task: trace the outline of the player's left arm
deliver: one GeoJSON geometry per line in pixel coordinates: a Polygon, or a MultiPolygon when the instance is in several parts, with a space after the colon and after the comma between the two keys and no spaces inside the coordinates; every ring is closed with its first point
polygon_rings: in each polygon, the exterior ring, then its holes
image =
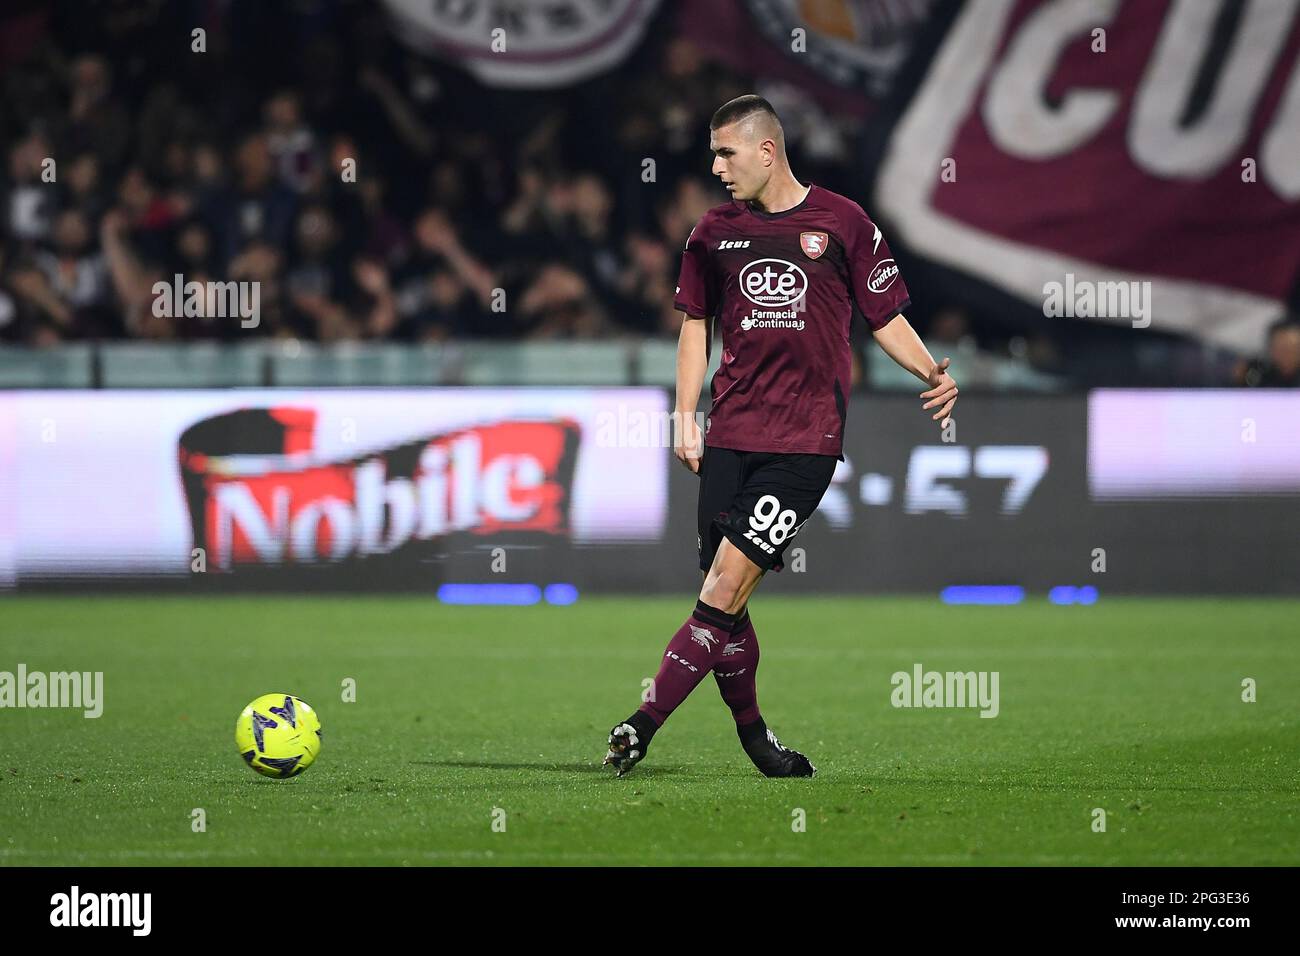
{"type": "Polygon", "coordinates": [[[930,387],[919,396],[927,400],[922,409],[940,408],[931,418],[942,423],[950,416],[958,394],[957,384],[947,370],[951,360],[946,357],[937,364],[905,316],[898,314],[881,328],[873,331],[873,336],[882,349],[899,365],[915,375],[930,387]]]}
{"type": "Polygon", "coordinates": [[[937,364],[920,338],[902,313],[911,301],[898,266],[881,231],[856,203],[851,203],[842,219],[851,288],[854,300],[867,322],[877,343],[895,362],[915,375],[930,387],[919,396],[927,400],[922,409],[938,408],[932,419],[945,424],[954,406],[958,392],[956,384],[948,372],[949,358],[937,364]]]}

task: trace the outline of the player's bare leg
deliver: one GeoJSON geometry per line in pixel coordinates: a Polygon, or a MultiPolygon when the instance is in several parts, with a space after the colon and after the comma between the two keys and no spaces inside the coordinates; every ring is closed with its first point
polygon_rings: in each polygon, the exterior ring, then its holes
{"type": "Polygon", "coordinates": [[[728,539],[723,537],[710,568],[705,577],[699,599],[709,605],[734,615],[743,608],[765,572],[728,539]]]}

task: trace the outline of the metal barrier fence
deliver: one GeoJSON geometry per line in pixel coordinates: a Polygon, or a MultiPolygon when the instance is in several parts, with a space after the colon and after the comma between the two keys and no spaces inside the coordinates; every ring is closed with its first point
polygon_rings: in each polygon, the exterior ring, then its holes
{"type": "MultiPolygon", "coordinates": [[[[347,343],[326,345],[293,341],[234,344],[196,343],[173,344],[137,343],[74,344],[52,349],[0,348],[0,388],[213,388],[240,387],[506,385],[657,385],[671,387],[675,385],[676,343],[670,340],[632,339],[607,341],[461,342],[442,344],[347,343]]],[[[933,354],[952,354],[960,369],[962,387],[1049,393],[1062,390],[1063,383],[1013,359],[933,345],[933,354]]],[[[917,382],[875,347],[867,350],[867,381],[880,390],[912,390],[917,382]]],[[[714,348],[709,374],[718,367],[721,349],[714,348]]]]}

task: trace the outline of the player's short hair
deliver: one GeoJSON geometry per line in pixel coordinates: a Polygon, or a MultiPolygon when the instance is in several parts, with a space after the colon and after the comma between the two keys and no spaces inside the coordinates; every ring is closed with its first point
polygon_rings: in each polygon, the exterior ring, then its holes
{"type": "Polygon", "coordinates": [[[768,114],[778,130],[782,128],[775,109],[764,97],[754,94],[747,94],[735,98],[722,105],[713,115],[709,128],[713,130],[739,122],[759,113],[768,114]]]}

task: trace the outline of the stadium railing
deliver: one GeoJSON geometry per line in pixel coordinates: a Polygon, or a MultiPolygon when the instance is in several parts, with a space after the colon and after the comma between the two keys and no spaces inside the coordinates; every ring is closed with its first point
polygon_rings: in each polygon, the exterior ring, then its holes
{"type": "MultiPolygon", "coordinates": [[[[676,342],[665,340],[627,339],[589,342],[556,341],[507,343],[466,341],[441,344],[345,343],[326,345],[293,341],[236,344],[198,343],[137,343],[71,344],[54,348],[0,347],[0,388],[172,388],[484,385],[675,386],[676,342]]],[[[1065,382],[1007,358],[933,344],[932,354],[950,354],[962,370],[962,387],[1047,393],[1065,390],[1065,382]]],[[[911,391],[918,383],[878,349],[868,349],[866,376],[872,387],[883,391],[911,391]]],[[[720,349],[713,350],[709,375],[720,365],[720,349]]]]}

